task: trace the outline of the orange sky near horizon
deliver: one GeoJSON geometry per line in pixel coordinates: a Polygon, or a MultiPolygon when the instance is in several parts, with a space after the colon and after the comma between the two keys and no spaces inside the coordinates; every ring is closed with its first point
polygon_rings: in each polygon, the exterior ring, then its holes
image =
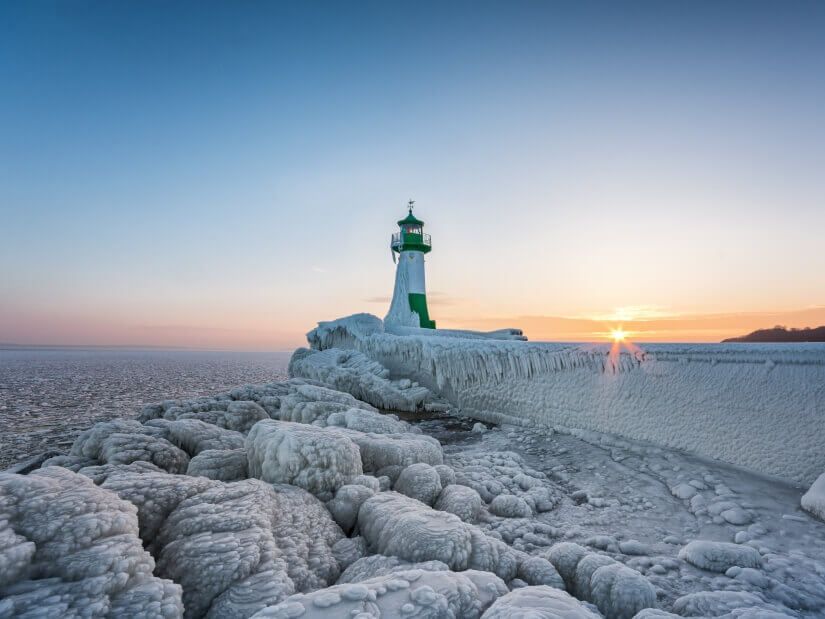
{"type": "MultiPolygon", "coordinates": [[[[611,339],[611,330],[620,328],[627,332],[627,339],[636,342],[718,342],[726,338],[743,335],[757,329],[779,325],[798,328],[825,325],[825,305],[792,311],[701,314],[676,314],[644,306],[620,308],[608,313],[570,317],[533,315],[468,318],[461,315],[459,303],[442,303],[439,295],[434,295],[431,310],[441,328],[460,328],[487,331],[507,327],[521,327],[531,341],[605,342],[611,339]]],[[[334,319],[335,315],[306,317],[290,316],[288,322],[270,320],[265,316],[250,314],[241,327],[233,318],[225,321],[215,320],[199,324],[166,324],[130,323],[114,317],[63,316],[43,314],[12,315],[0,309],[0,325],[12,326],[17,337],[13,339],[0,328],[0,342],[21,345],[114,346],[147,346],[262,351],[289,350],[306,345],[304,333],[315,326],[314,319],[334,319]]],[[[382,316],[386,309],[382,299],[369,299],[361,310],[382,316]]]]}

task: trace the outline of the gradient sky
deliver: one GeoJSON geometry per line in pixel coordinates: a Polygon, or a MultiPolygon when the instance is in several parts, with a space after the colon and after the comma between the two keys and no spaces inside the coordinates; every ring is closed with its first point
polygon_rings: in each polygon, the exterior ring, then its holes
{"type": "Polygon", "coordinates": [[[444,327],[523,326],[531,339],[595,339],[620,322],[640,340],[711,341],[764,326],[825,324],[825,2],[460,3],[340,2],[34,2],[0,3],[0,342],[52,344],[134,344],[269,349],[294,348],[316,321],[359,311],[385,315],[394,274],[387,241],[411,196],[434,241],[426,264],[432,316],[444,327]]]}

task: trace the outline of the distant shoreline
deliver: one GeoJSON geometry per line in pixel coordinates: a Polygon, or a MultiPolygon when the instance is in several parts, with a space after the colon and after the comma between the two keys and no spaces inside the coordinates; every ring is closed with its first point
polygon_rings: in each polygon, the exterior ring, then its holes
{"type": "Polygon", "coordinates": [[[721,343],[820,343],[825,342],[825,326],[813,328],[796,329],[794,328],[789,329],[778,326],[771,329],[761,329],[744,336],[726,339],[721,343]]]}

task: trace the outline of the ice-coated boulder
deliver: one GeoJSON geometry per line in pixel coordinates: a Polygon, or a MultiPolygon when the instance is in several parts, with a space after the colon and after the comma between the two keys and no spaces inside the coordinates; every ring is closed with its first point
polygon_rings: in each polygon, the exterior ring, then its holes
{"type": "Polygon", "coordinates": [[[700,591],[683,596],[675,600],[673,604],[673,609],[679,616],[694,617],[721,617],[725,619],[779,619],[793,616],[782,612],[779,608],[765,602],[762,597],[754,593],[742,591],[700,591]]]}
{"type": "MultiPolygon", "coordinates": [[[[360,535],[352,538],[344,538],[336,542],[332,547],[332,552],[335,559],[338,563],[341,570],[345,570],[362,558],[366,556],[367,550],[366,543],[360,535]]],[[[341,583],[341,576],[337,582],[341,583]]]]}
{"type": "Polygon", "coordinates": [[[362,504],[358,517],[359,528],[371,551],[379,554],[395,556],[410,561],[440,560],[454,570],[462,570],[468,567],[471,550],[471,534],[468,526],[452,514],[431,509],[420,502],[395,492],[388,492],[375,495],[362,504]]]}
{"type": "Polygon", "coordinates": [[[465,572],[435,572],[420,570],[407,570],[393,573],[358,583],[342,584],[305,594],[293,595],[280,604],[264,609],[253,616],[257,619],[292,619],[298,617],[305,619],[325,619],[331,617],[414,617],[418,619],[444,619],[450,617],[469,619],[478,619],[494,600],[508,591],[504,582],[492,574],[470,570],[465,572]]]}
{"type": "Polygon", "coordinates": [[[338,432],[348,437],[359,446],[364,471],[381,475],[389,475],[383,470],[392,466],[406,467],[420,462],[435,466],[443,463],[443,457],[440,443],[434,438],[421,434],[404,433],[398,434],[386,434],[366,433],[340,428],[330,428],[330,430],[338,432]]]}
{"type": "Polygon", "coordinates": [[[97,463],[126,464],[137,461],[150,462],[171,473],[184,473],[189,463],[189,455],[164,438],[165,430],[158,428],[144,426],[133,420],[114,420],[96,424],[79,435],[73,444],[70,453],[71,459],[64,462],[52,459],[48,464],[67,464],[75,470],[93,461],[97,463]]]}
{"type": "Polygon", "coordinates": [[[568,591],[579,598],[593,603],[607,616],[619,619],[629,619],[642,609],[655,606],[656,592],[652,584],[641,574],[607,556],[589,552],[585,547],[569,542],[563,542],[553,546],[543,554],[556,568],[564,582],[568,591]]]}
{"type": "Polygon", "coordinates": [[[571,593],[584,600],[590,600],[592,595],[591,587],[591,583],[594,573],[601,567],[616,564],[615,560],[608,556],[595,553],[590,553],[582,557],[578,563],[575,572],[573,580],[573,585],[570,589],[571,593]]]}
{"type": "Polygon", "coordinates": [[[522,560],[518,567],[517,577],[529,585],[534,586],[541,585],[545,585],[560,589],[565,589],[564,582],[554,566],[546,559],[536,556],[532,556],[522,560]]]}
{"type": "Polygon", "coordinates": [[[514,495],[506,494],[500,494],[493,499],[489,506],[490,512],[497,516],[507,518],[528,518],[532,516],[532,510],[525,500],[514,495]]]}
{"type": "MultiPolygon", "coordinates": [[[[541,512],[552,510],[559,502],[562,495],[552,486],[543,473],[530,469],[518,454],[511,452],[495,452],[491,453],[459,453],[451,456],[450,463],[456,473],[456,483],[475,489],[486,503],[490,503],[499,495],[513,495],[524,500],[532,511],[541,512]]],[[[518,507],[523,510],[523,505],[518,507]]]]}
{"type": "Polygon", "coordinates": [[[529,586],[516,589],[497,599],[481,617],[487,619],[599,619],[599,615],[591,611],[566,592],[549,586],[529,586]]]}
{"type": "Polygon", "coordinates": [[[395,491],[420,501],[428,505],[432,505],[441,492],[441,479],[437,469],[425,463],[417,463],[404,468],[393,486],[395,491]]]}
{"type": "Polygon", "coordinates": [[[475,522],[481,510],[483,503],[478,493],[473,489],[463,485],[453,484],[445,487],[439,495],[434,505],[435,509],[451,513],[457,516],[464,522],[473,523],[475,522]]]}
{"type": "Polygon", "coordinates": [[[353,485],[360,485],[368,488],[376,492],[382,491],[381,480],[375,476],[363,474],[353,477],[349,482],[353,485]]]}
{"type": "Polygon", "coordinates": [[[733,566],[756,568],[761,566],[761,556],[757,550],[749,546],[723,542],[700,540],[694,540],[682,548],[678,554],[679,558],[700,568],[710,571],[723,573],[733,566]]]}
{"type": "Polygon", "coordinates": [[[405,561],[396,557],[377,554],[360,558],[344,570],[338,580],[338,584],[360,582],[399,571],[406,571],[412,569],[419,569],[427,571],[449,571],[449,567],[443,562],[434,560],[421,562],[413,562],[405,561]]]}
{"type": "Polygon", "coordinates": [[[544,557],[548,559],[556,569],[562,578],[568,591],[576,591],[576,571],[579,563],[589,552],[586,548],[578,544],[570,542],[563,542],[553,545],[550,549],[544,553],[544,557]]]}
{"type": "Polygon", "coordinates": [[[184,419],[172,421],[164,419],[157,419],[146,422],[145,428],[157,428],[164,432],[163,437],[179,448],[187,452],[189,456],[195,456],[205,450],[226,450],[242,448],[244,444],[244,436],[239,432],[219,427],[197,419],[184,419]]]}
{"type": "Polygon", "coordinates": [[[801,498],[801,504],[802,508],[817,518],[821,520],[825,521],[825,472],[817,478],[807,491],[801,498]]]}
{"type": "Polygon", "coordinates": [[[599,567],[594,573],[590,582],[590,594],[589,601],[593,602],[605,616],[617,619],[632,619],[636,613],[645,608],[656,607],[656,591],[650,582],[643,576],[634,570],[620,563],[599,567]]]}
{"type": "Polygon", "coordinates": [[[451,467],[441,464],[443,465],[437,465],[433,468],[438,472],[440,479],[442,488],[446,488],[448,486],[456,483],[456,476],[455,472],[451,467]]]}
{"type": "Polygon", "coordinates": [[[278,407],[269,406],[268,410],[273,418],[282,420],[323,426],[329,424],[328,419],[333,415],[345,412],[352,409],[361,410],[378,414],[372,406],[355,398],[350,394],[317,385],[302,384],[294,386],[288,394],[278,397],[278,407]]]}
{"type": "Polygon", "coordinates": [[[133,470],[135,466],[110,468],[101,485],[137,506],[140,520],[140,535],[157,559],[156,573],[182,584],[186,615],[192,617],[247,617],[262,607],[276,603],[291,593],[324,587],[336,581],[340,570],[331,548],[344,536],[321,502],[302,489],[287,485],[271,485],[255,479],[226,483],[203,478],[133,470]]]}
{"type": "Polygon", "coordinates": [[[385,414],[356,408],[350,408],[343,411],[333,413],[326,418],[326,425],[342,427],[357,431],[384,434],[391,434],[415,432],[412,426],[406,422],[400,420],[394,415],[385,414]]]}
{"type": "Polygon", "coordinates": [[[334,498],[327,503],[327,507],[335,521],[342,529],[345,533],[349,534],[353,529],[357,521],[359,509],[364,502],[375,494],[374,490],[362,485],[350,484],[339,487],[334,498]]]}
{"type": "Polygon", "coordinates": [[[183,611],[180,585],[154,575],[155,561],[144,549],[138,536],[138,525],[135,507],[112,493],[97,487],[88,478],[59,467],[46,467],[26,475],[0,474],[0,617],[88,616],[179,617],[183,611]]]}
{"type": "Polygon", "coordinates": [[[208,449],[200,452],[190,460],[186,473],[192,476],[199,476],[221,481],[237,481],[248,477],[248,461],[245,448],[221,450],[217,449],[208,449]]]}
{"type": "MultiPolygon", "coordinates": [[[[413,412],[423,407],[424,402],[432,397],[431,392],[424,387],[389,380],[389,371],[379,363],[368,358],[358,351],[329,348],[325,350],[314,350],[299,348],[294,352],[289,365],[289,375],[317,380],[333,388],[350,394],[381,409],[413,412]]],[[[312,342],[312,331],[307,338],[312,342]]]]}
{"type": "Polygon", "coordinates": [[[338,431],[303,424],[270,420],[265,420],[256,424],[247,436],[246,447],[250,475],[272,483],[286,483],[303,488],[316,495],[327,495],[346,483],[355,476],[362,474],[361,456],[358,446],[345,435],[338,431]]]}
{"type": "Polygon", "coordinates": [[[164,409],[163,418],[169,420],[177,420],[194,419],[226,429],[240,432],[244,434],[248,432],[254,424],[263,419],[269,419],[269,414],[259,405],[253,401],[213,400],[204,403],[194,402],[187,402],[164,409]]]}

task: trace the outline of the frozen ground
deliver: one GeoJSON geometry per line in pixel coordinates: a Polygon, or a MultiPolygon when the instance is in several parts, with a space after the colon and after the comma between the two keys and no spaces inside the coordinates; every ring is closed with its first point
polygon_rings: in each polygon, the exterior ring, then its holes
{"type": "Polygon", "coordinates": [[[664,447],[590,431],[554,431],[546,427],[484,424],[463,414],[440,395],[351,349],[298,353],[293,356],[290,381],[241,387],[213,396],[168,400],[144,407],[138,419],[100,422],[78,436],[68,452],[25,474],[0,474],[0,616],[292,617],[565,618],[650,619],[669,616],[738,619],[812,618],[825,616],[825,524],[799,508],[803,490],[782,481],[664,447]],[[395,401],[401,410],[378,410],[377,403],[395,401]]]}

